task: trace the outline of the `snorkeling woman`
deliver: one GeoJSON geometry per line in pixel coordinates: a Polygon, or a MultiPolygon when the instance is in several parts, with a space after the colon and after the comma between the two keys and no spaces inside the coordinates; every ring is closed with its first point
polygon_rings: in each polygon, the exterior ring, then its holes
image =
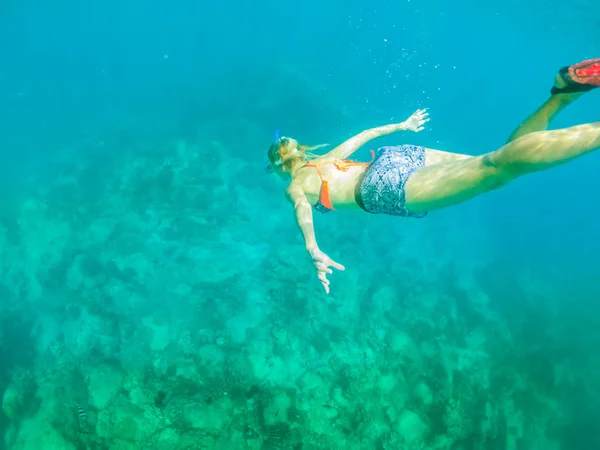
{"type": "Polygon", "coordinates": [[[400,131],[420,132],[429,120],[426,110],[418,110],[404,122],[368,129],[354,136],[324,155],[316,156],[309,152],[316,148],[298,144],[295,139],[278,135],[268,150],[267,171],[277,173],[280,177],[290,180],[286,193],[295,210],[295,216],[319,279],[326,293],[330,292],[330,282],[327,277],[333,269],[344,270],[344,266],[336,262],[320,250],[315,237],[312,210],[327,212],[337,209],[361,209],[369,213],[421,218],[429,211],[454,205],[500,187],[522,175],[548,169],[600,148],[600,122],[591,123],[557,130],[546,131],[550,122],[558,113],[585,93],[600,86],[600,57],[560,69],[555,79],[550,98],[522,123],[510,136],[506,145],[487,154],[475,156],[445,152],[414,145],[403,145],[383,147],[372,153],[373,159],[365,163],[348,160],[350,156],[370,140],[400,131]]]}

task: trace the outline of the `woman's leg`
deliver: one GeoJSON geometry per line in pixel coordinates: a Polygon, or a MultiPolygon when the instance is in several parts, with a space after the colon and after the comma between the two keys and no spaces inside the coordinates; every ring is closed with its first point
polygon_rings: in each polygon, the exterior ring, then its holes
{"type": "MultiPolygon", "coordinates": [[[[553,119],[565,108],[582,96],[584,92],[572,92],[570,93],[558,93],[554,94],[516,128],[509,137],[507,143],[509,143],[529,133],[546,130],[553,119]]],[[[430,149],[426,149],[426,165],[428,166],[451,161],[465,159],[469,157],[469,155],[453,153],[430,149]]],[[[562,89],[566,88],[568,81],[564,79],[564,75],[559,72],[555,78],[554,84],[555,88],[562,89]]]]}
{"type": "Polygon", "coordinates": [[[449,153],[436,150],[426,149],[426,167],[415,172],[406,184],[406,206],[411,211],[417,213],[452,205],[497,188],[524,174],[546,169],[566,162],[576,157],[598,148],[599,123],[578,126],[561,130],[545,131],[556,115],[586,92],[600,85],[600,59],[585,61],[560,70],[556,76],[552,96],[530,116],[524,120],[510,136],[506,145],[497,151],[482,156],[472,157],[462,154],[449,153]]]}
{"type": "MultiPolygon", "coordinates": [[[[583,93],[571,93],[567,94],[557,94],[553,95],[531,115],[522,122],[513,132],[510,136],[507,142],[509,143],[529,133],[546,130],[550,123],[564,108],[572,103],[580,97],[583,93]]],[[[462,160],[471,157],[470,155],[455,153],[432,149],[426,149],[426,165],[430,166],[457,160],[462,160]]]]}
{"type": "Polygon", "coordinates": [[[405,187],[407,209],[415,214],[454,205],[499,187],[522,175],[554,167],[597,149],[600,147],[600,122],[557,130],[532,132],[507,144],[496,151],[480,156],[448,161],[418,169],[408,180],[405,187]]]}

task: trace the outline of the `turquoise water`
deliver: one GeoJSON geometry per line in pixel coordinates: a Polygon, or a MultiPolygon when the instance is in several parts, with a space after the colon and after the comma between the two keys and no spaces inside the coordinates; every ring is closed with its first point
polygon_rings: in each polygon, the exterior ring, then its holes
{"type": "MultiPolygon", "coordinates": [[[[418,108],[429,108],[431,119],[423,133],[382,138],[358,151],[358,159],[368,159],[371,147],[408,143],[476,156],[502,146],[511,131],[546,98],[558,67],[600,55],[600,6],[591,0],[572,2],[444,2],[440,1],[253,3],[160,2],[3,2],[0,6],[0,171],[0,397],[0,449],[225,449],[594,450],[600,448],[600,307],[597,181],[600,155],[592,154],[546,172],[529,175],[497,191],[417,220],[343,212],[315,216],[320,248],[348,268],[331,276],[332,294],[323,295],[308,259],[281,181],[264,173],[265,154],[276,128],[307,143],[338,143],[368,127],[402,121],[418,108]]],[[[599,92],[591,92],[572,105],[551,125],[554,129],[598,120],[599,92]]]]}

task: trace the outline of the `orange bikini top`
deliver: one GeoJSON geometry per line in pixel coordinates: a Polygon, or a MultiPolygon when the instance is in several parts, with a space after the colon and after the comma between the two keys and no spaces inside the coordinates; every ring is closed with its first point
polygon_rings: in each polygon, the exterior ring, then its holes
{"type": "Polygon", "coordinates": [[[333,211],[335,209],[332,204],[329,193],[328,180],[323,178],[320,166],[324,164],[333,163],[336,169],[342,171],[346,171],[353,166],[367,166],[371,164],[375,156],[375,152],[371,149],[372,160],[368,162],[357,162],[349,160],[331,159],[319,161],[318,163],[308,162],[304,167],[315,167],[322,183],[321,186],[319,198],[319,202],[314,206],[318,211],[323,212],[333,211]]]}

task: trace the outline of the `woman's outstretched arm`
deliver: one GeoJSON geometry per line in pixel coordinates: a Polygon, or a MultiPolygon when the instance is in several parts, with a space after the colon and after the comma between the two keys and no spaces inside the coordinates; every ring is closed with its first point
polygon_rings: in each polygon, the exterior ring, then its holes
{"type": "Polygon", "coordinates": [[[315,235],[313,220],[312,208],[301,187],[292,182],[287,189],[287,195],[294,205],[296,220],[304,238],[306,249],[310,254],[314,266],[317,271],[317,276],[327,294],[330,292],[329,281],[326,276],[333,272],[330,267],[340,270],[345,270],[344,266],[334,261],[319,249],[315,235]]]}
{"type": "Polygon", "coordinates": [[[425,109],[415,111],[405,122],[386,125],[366,130],[354,136],[346,141],[318,159],[345,159],[358,150],[362,146],[371,140],[380,137],[400,131],[409,131],[418,132],[423,130],[423,125],[429,121],[428,114],[425,109]]]}

